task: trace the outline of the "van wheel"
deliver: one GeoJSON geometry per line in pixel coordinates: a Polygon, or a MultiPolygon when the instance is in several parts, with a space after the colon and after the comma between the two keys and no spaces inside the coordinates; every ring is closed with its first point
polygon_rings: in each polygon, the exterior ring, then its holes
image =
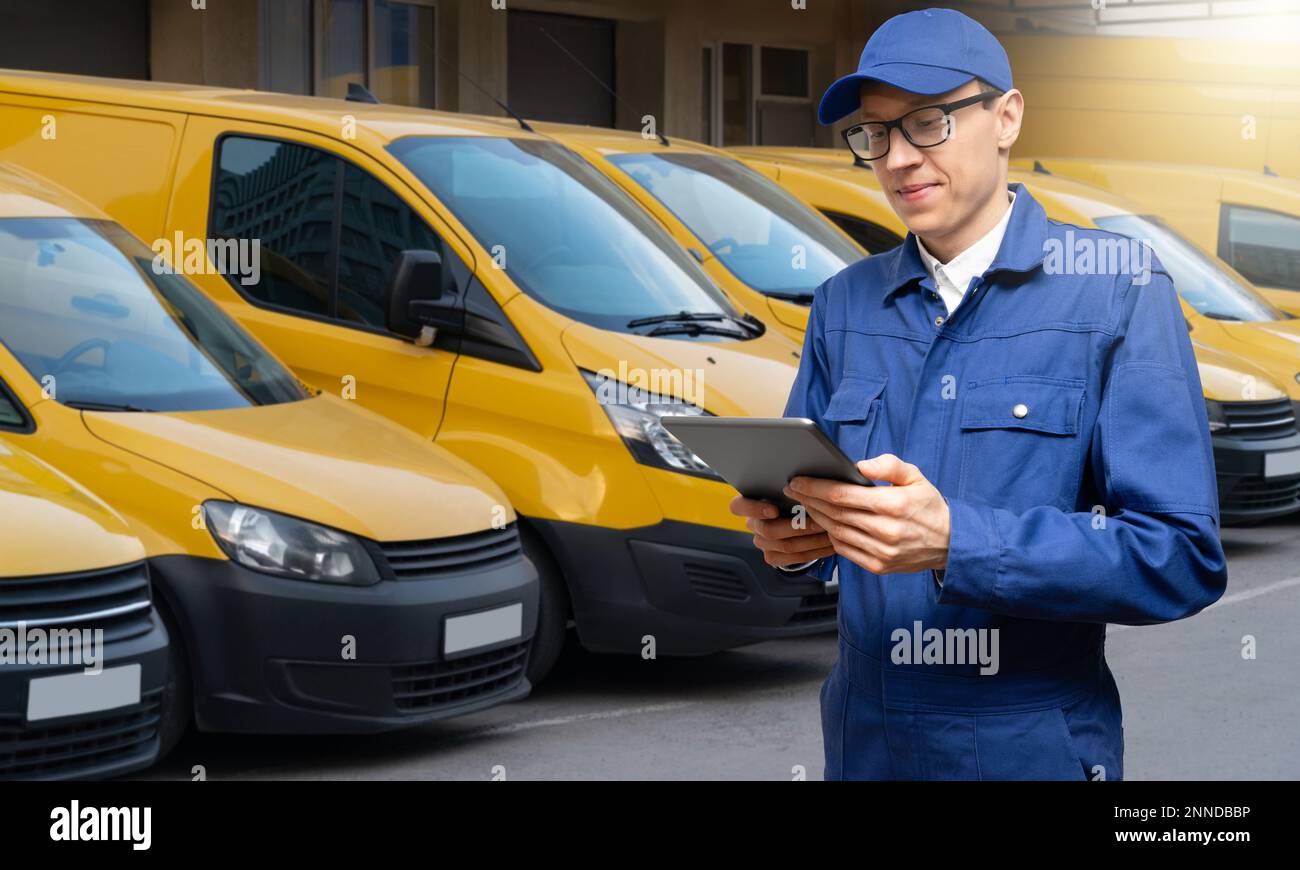
{"type": "Polygon", "coordinates": [[[531,684],[535,687],[548,675],[558,661],[565,644],[570,608],[569,598],[563,577],[553,557],[539,536],[533,529],[521,524],[520,534],[524,552],[536,568],[539,575],[539,595],[538,622],[532,641],[526,675],[531,684]]]}
{"type": "Polygon", "coordinates": [[[187,650],[178,626],[165,605],[156,600],[156,608],[169,635],[168,654],[168,676],[164,686],[159,727],[160,750],[158,760],[162,761],[171,753],[190,727],[193,715],[193,694],[188,665],[187,650]]]}

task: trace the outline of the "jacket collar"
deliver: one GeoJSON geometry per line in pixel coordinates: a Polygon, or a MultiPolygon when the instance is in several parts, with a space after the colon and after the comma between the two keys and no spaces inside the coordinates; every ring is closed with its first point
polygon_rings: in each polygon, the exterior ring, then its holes
{"type": "MultiPolygon", "coordinates": [[[[1007,229],[997,253],[984,275],[1003,270],[1023,272],[1032,270],[1044,263],[1048,224],[1044,209],[1028,192],[1022,183],[1012,183],[1008,187],[1016,193],[1007,229]]],[[[915,235],[909,231],[903,243],[895,249],[896,254],[887,270],[886,299],[917,281],[930,279],[918,248],[915,235]]]]}

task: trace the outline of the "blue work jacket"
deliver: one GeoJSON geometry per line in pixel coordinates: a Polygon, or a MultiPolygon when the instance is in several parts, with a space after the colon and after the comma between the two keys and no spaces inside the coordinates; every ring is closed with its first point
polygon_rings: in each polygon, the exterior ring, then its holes
{"type": "Polygon", "coordinates": [[[949,503],[952,536],[944,571],[876,575],[836,555],[810,569],[824,581],[839,567],[841,659],[822,691],[828,776],[1009,778],[1023,776],[1118,779],[1123,765],[1118,696],[1103,656],[1106,623],[1151,624],[1187,617],[1218,599],[1226,586],[1225,559],[1219,537],[1215,471],[1204,398],[1185,319],[1170,277],[1150,249],[1126,259],[1116,254],[1131,241],[1114,233],[1052,221],[1020,183],[1000,251],[949,315],[909,233],[903,244],[848,267],[818,287],[786,416],[812,418],[854,460],[890,452],[917,466],[949,503]],[[913,636],[971,638],[970,630],[997,631],[997,673],[974,661],[923,655],[913,636]],[[1036,713],[1029,721],[987,719],[987,714],[1036,713]]]}

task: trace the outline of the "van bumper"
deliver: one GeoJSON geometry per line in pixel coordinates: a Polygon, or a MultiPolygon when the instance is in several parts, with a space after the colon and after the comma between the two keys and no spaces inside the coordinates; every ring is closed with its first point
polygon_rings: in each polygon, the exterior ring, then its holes
{"type": "Polygon", "coordinates": [[[1237,525],[1258,522],[1300,511],[1300,474],[1269,478],[1264,476],[1265,456],[1272,453],[1300,450],[1300,432],[1287,437],[1256,440],[1219,434],[1212,437],[1219,494],[1221,525],[1237,525]]]}
{"type": "Polygon", "coordinates": [[[81,672],[81,666],[6,664],[0,668],[0,779],[94,779],[124,775],[147,768],[157,760],[164,691],[168,674],[168,635],[157,613],[152,609],[140,619],[137,633],[119,640],[109,640],[106,629],[102,663],[104,670],[138,663],[141,669],[140,698],[136,704],[81,715],[26,721],[29,687],[32,679],[81,672]]]}
{"type": "Polygon", "coordinates": [[[195,699],[195,724],[206,731],[311,734],[374,733],[462,715],[526,696],[531,688],[524,675],[538,608],[537,570],[522,555],[504,565],[425,579],[385,579],[369,587],[356,587],[285,579],[255,572],[229,561],[169,555],[151,560],[156,581],[185,638],[195,699]],[[456,652],[444,652],[445,619],[517,605],[521,608],[521,635],[456,652]]]}
{"type": "Polygon", "coordinates": [[[623,530],[563,522],[531,519],[567,577],[579,639],[585,648],[600,652],[641,652],[646,635],[653,636],[658,655],[703,655],[758,642],[836,630],[838,590],[829,591],[821,581],[801,576],[788,576],[767,565],[748,533],[674,521],[623,530]]]}

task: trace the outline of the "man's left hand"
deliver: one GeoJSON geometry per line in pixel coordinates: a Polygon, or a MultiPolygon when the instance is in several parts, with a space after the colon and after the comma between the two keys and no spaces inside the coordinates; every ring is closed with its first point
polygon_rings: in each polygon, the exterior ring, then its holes
{"type": "Polygon", "coordinates": [[[949,506],[941,493],[922,474],[917,467],[891,454],[882,454],[871,459],[859,461],[856,467],[869,479],[889,482],[892,486],[867,486],[802,476],[792,479],[784,491],[787,496],[805,506],[810,517],[828,533],[835,552],[874,574],[917,572],[933,568],[942,569],[947,565],[950,530],[949,506]]]}

